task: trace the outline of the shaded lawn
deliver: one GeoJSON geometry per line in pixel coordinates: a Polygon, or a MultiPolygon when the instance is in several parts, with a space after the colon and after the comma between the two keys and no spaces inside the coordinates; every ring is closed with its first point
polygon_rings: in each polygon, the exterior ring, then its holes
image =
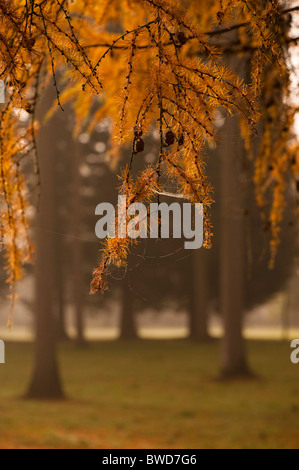
{"type": "Polygon", "coordinates": [[[26,390],[32,366],[32,344],[6,343],[6,364],[0,366],[0,448],[176,448],[299,448],[299,365],[290,363],[290,343],[254,341],[247,342],[251,367],[258,375],[258,379],[223,382],[216,381],[219,365],[219,345],[217,341],[201,346],[185,340],[171,341],[104,342],[91,344],[86,350],[79,350],[69,343],[60,347],[60,362],[68,400],[61,402],[44,402],[24,401],[17,398],[26,390]]]}

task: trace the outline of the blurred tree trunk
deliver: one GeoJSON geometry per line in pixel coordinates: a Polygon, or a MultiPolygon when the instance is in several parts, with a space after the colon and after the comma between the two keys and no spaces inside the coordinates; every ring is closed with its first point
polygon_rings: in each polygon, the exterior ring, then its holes
{"type": "Polygon", "coordinates": [[[130,340],[137,339],[138,337],[136,321],[135,313],[134,308],[134,297],[127,280],[125,279],[123,282],[122,310],[121,314],[120,333],[120,339],[130,340]]]}
{"type": "MultiPolygon", "coordinates": [[[[64,394],[62,388],[56,354],[56,337],[54,311],[54,277],[53,260],[55,256],[54,249],[53,231],[55,216],[54,197],[54,166],[53,149],[50,144],[56,140],[55,127],[56,117],[42,126],[38,138],[39,160],[41,175],[41,196],[37,219],[36,246],[36,335],[33,376],[27,394],[27,398],[47,399],[62,398],[64,394]]],[[[39,118],[43,117],[44,110],[48,110],[56,97],[48,90],[41,101],[39,118]]]]}
{"type": "Polygon", "coordinates": [[[192,258],[192,283],[191,290],[192,288],[190,307],[191,308],[190,315],[190,338],[197,341],[207,341],[211,339],[208,332],[208,321],[209,299],[208,287],[207,268],[207,252],[203,248],[194,251],[192,258]]]}
{"type": "MultiPolygon", "coordinates": [[[[67,333],[66,327],[65,308],[64,289],[65,291],[65,279],[64,281],[65,274],[63,268],[64,264],[63,253],[63,244],[62,239],[60,235],[56,235],[54,248],[55,250],[53,264],[54,262],[54,272],[55,294],[55,308],[56,330],[57,340],[68,340],[70,339],[67,333]]],[[[59,204],[59,201],[56,201],[56,204],[59,204]]]]}
{"type": "Polygon", "coordinates": [[[73,266],[73,275],[72,279],[75,310],[76,336],[76,341],[79,346],[82,346],[86,344],[84,333],[84,306],[83,283],[84,285],[83,276],[83,262],[81,242],[80,240],[82,224],[82,213],[80,193],[80,172],[79,174],[80,157],[78,145],[74,142],[74,152],[72,168],[72,232],[74,237],[72,242],[73,266]]]}
{"type": "MultiPolygon", "coordinates": [[[[220,307],[224,325],[224,336],[222,342],[222,374],[225,378],[241,375],[247,375],[249,372],[246,358],[244,341],[242,331],[244,304],[243,306],[244,278],[245,227],[244,220],[244,181],[243,166],[246,155],[240,129],[239,118],[237,114],[232,117],[227,117],[221,132],[220,148],[221,158],[220,208],[221,214],[220,241],[220,307]]],[[[248,62],[246,58],[236,56],[226,59],[226,64],[241,77],[246,77],[248,70],[248,62]]]]}

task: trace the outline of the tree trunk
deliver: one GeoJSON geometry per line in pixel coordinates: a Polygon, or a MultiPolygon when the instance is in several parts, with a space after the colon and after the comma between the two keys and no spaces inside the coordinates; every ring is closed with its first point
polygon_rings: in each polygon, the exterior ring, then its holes
{"type": "Polygon", "coordinates": [[[84,334],[84,311],[83,288],[82,290],[83,282],[83,276],[82,272],[84,268],[83,266],[81,242],[80,240],[82,221],[82,215],[80,193],[80,183],[79,166],[80,162],[78,145],[75,142],[74,147],[74,156],[72,176],[73,177],[72,194],[73,207],[72,208],[72,232],[74,237],[72,242],[73,262],[73,287],[75,311],[76,335],[76,341],[79,346],[83,346],[86,345],[84,334]]]}
{"type": "Polygon", "coordinates": [[[138,338],[136,321],[134,309],[133,295],[131,291],[127,280],[125,279],[123,283],[123,290],[122,309],[120,331],[120,339],[133,340],[138,338]]]}
{"type": "Polygon", "coordinates": [[[192,285],[191,300],[190,304],[191,309],[190,314],[190,338],[196,341],[204,342],[210,340],[211,338],[208,332],[208,314],[209,304],[208,283],[206,266],[207,260],[207,252],[202,248],[194,251],[192,258],[192,285]]]}
{"type": "MultiPolygon", "coordinates": [[[[36,328],[35,361],[33,376],[27,394],[27,398],[46,399],[59,399],[64,396],[61,383],[56,354],[56,343],[54,310],[54,298],[53,259],[55,255],[54,250],[53,232],[54,222],[54,160],[50,142],[55,140],[55,127],[53,118],[48,124],[42,126],[38,138],[39,160],[41,175],[41,196],[37,220],[36,243],[36,328]]],[[[47,111],[55,98],[49,90],[42,101],[41,109],[47,111]]]]}
{"type": "MultiPolygon", "coordinates": [[[[68,340],[70,339],[67,333],[66,327],[65,310],[64,288],[65,288],[63,265],[64,265],[62,240],[60,236],[56,235],[55,238],[55,243],[54,247],[55,251],[54,256],[54,273],[55,295],[55,309],[56,331],[56,335],[58,340],[68,340]]],[[[56,203],[60,203],[57,200],[56,203]]]]}
{"type": "MultiPolygon", "coordinates": [[[[221,156],[221,174],[220,193],[221,217],[220,240],[220,307],[224,325],[224,336],[222,342],[222,374],[225,378],[248,374],[249,372],[246,359],[244,341],[242,333],[243,314],[244,266],[244,246],[245,234],[243,197],[244,193],[243,164],[246,157],[243,141],[240,130],[239,119],[237,115],[227,118],[221,132],[220,148],[221,156]]],[[[242,77],[246,76],[248,65],[246,58],[235,56],[231,59],[227,59],[226,64],[242,77]]]]}

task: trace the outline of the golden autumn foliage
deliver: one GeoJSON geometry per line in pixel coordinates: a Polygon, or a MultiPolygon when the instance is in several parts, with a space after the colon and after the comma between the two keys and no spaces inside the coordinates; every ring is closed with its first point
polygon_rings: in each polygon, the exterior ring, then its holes
{"type": "MultiPolygon", "coordinates": [[[[254,160],[255,168],[256,198],[265,222],[269,224],[272,233],[271,254],[273,260],[278,246],[280,225],[283,215],[285,186],[289,172],[293,172],[294,185],[298,173],[297,144],[292,133],[296,108],[290,96],[290,50],[296,43],[296,38],[290,38],[290,14],[297,9],[276,0],[212,0],[207,3],[201,0],[72,0],[0,0],[0,77],[7,85],[6,103],[1,106],[0,130],[1,210],[0,231],[11,286],[22,275],[22,266],[31,256],[32,249],[29,237],[27,216],[28,200],[26,182],[20,168],[23,158],[33,158],[37,187],[39,183],[38,156],[36,152],[36,107],[43,88],[52,81],[57,91],[57,102],[51,111],[58,105],[61,109],[70,100],[76,116],[76,133],[85,128],[90,132],[101,119],[109,117],[111,122],[111,165],[123,146],[130,143],[131,153],[122,175],[121,193],[127,195],[127,203],[153,200],[163,188],[164,176],[172,179],[186,199],[193,203],[202,202],[204,206],[205,226],[204,246],[210,247],[213,229],[209,219],[209,209],[213,201],[212,187],[206,176],[206,148],[210,141],[217,144],[216,120],[219,110],[227,114],[239,114],[242,132],[250,158],[254,160]],[[147,167],[137,176],[131,176],[135,160],[144,148],[144,139],[155,127],[159,136],[156,163],[147,167]],[[237,54],[250,62],[250,76],[246,82],[228,69],[223,58],[227,54],[237,54]],[[257,150],[251,143],[258,127],[261,133],[257,150]],[[29,117],[26,126],[20,124],[20,114],[25,111],[29,117]],[[270,191],[272,202],[269,208],[267,200],[270,191]]],[[[132,240],[126,239],[106,239],[99,266],[94,270],[91,292],[104,291],[106,286],[104,277],[110,266],[125,264],[132,240]]]]}

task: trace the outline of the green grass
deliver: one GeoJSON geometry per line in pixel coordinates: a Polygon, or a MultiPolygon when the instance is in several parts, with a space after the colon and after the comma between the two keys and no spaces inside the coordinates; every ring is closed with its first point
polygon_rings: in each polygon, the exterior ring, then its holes
{"type": "Polygon", "coordinates": [[[68,399],[62,402],[46,402],[26,401],[19,398],[24,392],[30,376],[32,365],[32,346],[28,344],[6,343],[6,364],[0,366],[0,448],[165,448],[299,448],[299,365],[291,364],[289,343],[254,341],[247,342],[251,368],[259,375],[257,379],[226,382],[216,380],[219,367],[219,345],[217,341],[203,346],[182,340],[175,341],[105,342],[92,344],[85,350],[78,350],[72,345],[62,345],[59,353],[63,379],[68,399]]]}

